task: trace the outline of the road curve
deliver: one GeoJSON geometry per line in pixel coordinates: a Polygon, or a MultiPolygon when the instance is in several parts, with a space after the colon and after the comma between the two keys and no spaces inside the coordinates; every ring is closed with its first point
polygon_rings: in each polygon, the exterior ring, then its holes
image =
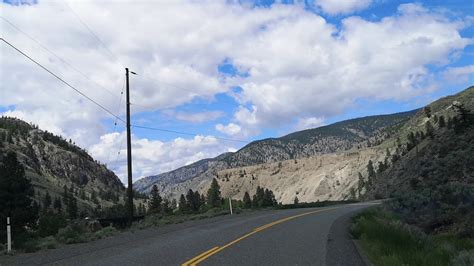
{"type": "Polygon", "coordinates": [[[150,265],[310,265],[342,265],[349,261],[353,265],[363,265],[355,250],[343,231],[346,229],[347,218],[354,213],[374,204],[372,203],[361,203],[319,208],[262,211],[215,218],[124,233],[105,239],[88,243],[64,246],[58,249],[44,251],[33,254],[23,254],[10,257],[6,256],[0,257],[0,265],[150,265]],[[328,240],[332,251],[328,253],[328,240]]]}

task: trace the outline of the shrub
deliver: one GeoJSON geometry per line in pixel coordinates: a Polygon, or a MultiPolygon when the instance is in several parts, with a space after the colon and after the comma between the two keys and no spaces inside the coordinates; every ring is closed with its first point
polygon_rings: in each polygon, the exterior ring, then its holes
{"type": "Polygon", "coordinates": [[[56,235],[59,229],[64,228],[67,224],[67,222],[63,215],[59,214],[56,214],[49,212],[42,214],[39,220],[38,225],[38,235],[41,237],[51,236],[56,235]]]}
{"type": "Polygon", "coordinates": [[[90,234],[84,224],[76,223],[69,225],[66,227],[59,230],[56,236],[56,238],[59,242],[68,244],[77,243],[81,243],[86,242],[90,239],[90,234]]]}
{"type": "Polygon", "coordinates": [[[94,233],[94,239],[101,239],[112,236],[118,233],[118,231],[115,227],[111,226],[107,226],[109,227],[105,227],[98,231],[94,233]]]}

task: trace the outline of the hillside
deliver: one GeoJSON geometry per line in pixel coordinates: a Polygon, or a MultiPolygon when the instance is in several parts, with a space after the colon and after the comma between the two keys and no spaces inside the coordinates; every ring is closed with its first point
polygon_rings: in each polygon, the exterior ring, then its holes
{"type": "Polygon", "coordinates": [[[392,197],[396,199],[393,208],[407,222],[418,226],[428,232],[454,231],[466,236],[474,236],[474,174],[474,86],[455,96],[446,97],[429,105],[429,118],[426,112],[421,113],[412,119],[403,132],[409,134],[414,132],[416,138],[408,138],[406,144],[402,144],[400,158],[384,171],[376,176],[373,187],[369,188],[365,196],[367,199],[392,197]],[[431,135],[428,131],[427,122],[433,126],[431,135]],[[446,121],[440,123],[440,119],[446,121]],[[419,134],[415,132],[424,132],[419,134]]]}
{"type": "Polygon", "coordinates": [[[0,117],[0,161],[6,153],[11,151],[16,153],[19,160],[25,167],[26,174],[33,184],[35,192],[34,197],[41,207],[47,191],[52,200],[58,198],[64,201],[63,197],[65,187],[76,197],[80,212],[85,214],[90,213],[99,208],[110,206],[124,195],[125,189],[118,177],[104,165],[97,162],[84,150],[74,144],[71,140],[67,141],[59,136],[39,129],[35,126],[18,119],[6,117],[0,117]]]}
{"type": "Polygon", "coordinates": [[[298,159],[307,157],[370,147],[378,144],[391,136],[411,118],[418,110],[388,115],[371,116],[344,121],[318,128],[296,132],[282,137],[256,141],[251,143],[234,153],[226,153],[212,159],[206,159],[163,174],[147,177],[134,183],[134,188],[142,192],[148,192],[153,185],[157,185],[161,193],[173,197],[177,197],[187,189],[201,187],[223,170],[232,168],[249,166],[286,160],[298,159]]]}

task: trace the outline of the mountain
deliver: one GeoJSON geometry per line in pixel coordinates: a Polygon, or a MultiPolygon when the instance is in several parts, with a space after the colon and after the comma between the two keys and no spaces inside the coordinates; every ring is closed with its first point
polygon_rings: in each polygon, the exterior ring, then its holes
{"type": "Polygon", "coordinates": [[[374,177],[373,186],[368,188],[364,196],[365,199],[384,198],[392,198],[390,205],[400,218],[409,224],[417,226],[427,233],[452,233],[462,239],[474,239],[474,86],[456,95],[443,98],[429,105],[412,119],[400,133],[400,138],[406,136],[399,148],[400,152],[397,156],[385,170],[380,172],[374,177]]]}
{"type": "Polygon", "coordinates": [[[31,181],[35,191],[34,196],[35,200],[41,205],[47,192],[53,200],[58,198],[63,200],[64,187],[68,189],[77,199],[79,210],[85,214],[90,213],[97,208],[111,206],[125,194],[125,188],[117,176],[104,165],[96,161],[84,150],[74,144],[71,140],[67,141],[61,137],[40,129],[36,126],[15,118],[0,117],[0,162],[7,152],[15,152],[20,162],[24,165],[26,174],[31,181]]]}
{"type": "Polygon", "coordinates": [[[219,171],[236,168],[310,157],[357,149],[369,148],[380,143],[391,136],[419,110],[414,111],[385,115],[372,116],[348,120],[317,128],[297,132],[278,138],[273,138],[256,141],[251,143],[234,153],[226,153],[211,159],[205,159],[169,172],[144,178],[135,182],[134,188],[141,192],[148,192],[153,185],[157,185],[161,193],[173,198],[177,197],[188,189],[203,189],[213,177],[220,177],[219,171]]]}
{"type": "Polygon", "coordinates": [[[446,184],[453,182],[461,183],[465,186],[474,189],[474,93],[474,87],[470,87],[457,95],[443,98],[427,106],[429,110],[429,115],[425,112],[420,112],[408,122],[399,135],[408,143],[402,146],[404,154],[383,173],[378,176],[373,189],[366,194],[370,198],[381,197],[390,197],[397,194],[412,191],[418,187],[430,187],[435,182],[446,184]],[[467,118],[463,126],[459,106],[463,108],[467,118]],[[433,127],[431,136],[427,136],[426,128],[427,122],[433,127]],[[414,144],[408,144],[410,132],[415,134],[414,144]],[[441,116],[444,122],[440,123],[441,116]],[[420,133],[423,132],[425,136],[420,133]]]}

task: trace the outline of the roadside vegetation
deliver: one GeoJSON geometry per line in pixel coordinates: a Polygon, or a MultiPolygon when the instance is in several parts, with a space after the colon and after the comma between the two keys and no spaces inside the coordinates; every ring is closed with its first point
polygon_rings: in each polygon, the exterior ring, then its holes
{"type": "Polygon", "coordinates": [[[373,208],[354,217],[354,221],[351,229],[351,233],[354,238],[359,240],[364,250],[367,254],[371,262],[375,265],[424,265],[428,266],[441,265],[474,265],[474,240],[469,238],[450,233],[446,233],[434,235],[427,234],[417,227],[412,225],[408,225],[393,213],[383,208],[373,208]]]}
{"type": "Polygon", "coordinates": [[[353,237],[360,240],[372,263],[376,265],[474,265],[474,180],[472,174],[474,170],[474,115],[459,102],[452,104],[456,115],[448,117],[432,115],[429,107],[424,109],[425,130],[408,133],[406,145],[399,145],[400,152],[388,167],[376,173],[371,162],[368,166],[370,180],[364,184],[365,198],[391,197],[382,207],[368,210],[355,217],[351,230],[353,237]]]}
{"type": "MultiPolygon", "coordinates": [[[[33,199],[34,190],[30,181],[25,175],[25,169],[16,157],[16,153],[11,152],[3,156],[0,166],[0,220],[5,221],[7,216],[11,218],[12,230],[12,245],[15,252],[33,252],[44,249],[54,249],[61,245],[88,242],[108,237],[131,228],[125,226],[127,211],[126,205],[120,202],[110,207],[99,210],[94,210],[95,215],[84,218],[77,205],[77,200],[66,186],[61,198],[52,198],[48,192],[39,203],[33,199]]],[[[139,220],[132,224],[131,229],[143,229],[148,227],[185,222],[185,221],[203,219],[230,214],[229,199],[222,198],[217,180],[213,179],[210,187],[205,195],[190,189],[185,195],[181,195],[178,201],[174,200],[164,199],[158,194],[158,189],[155,185],[149,195],[141,194],[136,192],[135,196],[138,200],[134,207],[134,212],[139,220]]],[[[272,190],[258,187],[253,197],[246,193],[242,200],[232,200],[233,212],[238,213],[248,210],[266,208],[273,208],[278,205],[272,190]]],[[[6,254],[6,226],[3,222],[0,232],[0,254],[6,254]]]]}

